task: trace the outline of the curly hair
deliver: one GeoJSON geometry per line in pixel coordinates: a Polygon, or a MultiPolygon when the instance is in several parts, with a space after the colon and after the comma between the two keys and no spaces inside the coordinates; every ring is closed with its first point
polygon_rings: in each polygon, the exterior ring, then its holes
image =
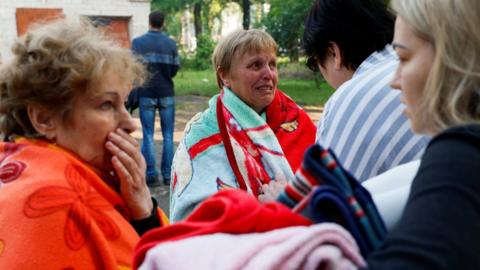
{"type": "Polygon", "coordinates": [[[37,104],[44,107],[61,116],[63,121],[67,121],[72,109],[73,100],[76,96],[84,94],[93,96],[106,73],[111,72],[124,82],[133,86],[143,83],[145,76],[145,70],[139,59],[134,58],[130,50],[120,47],[116,42],[109,38],[85,20],[76,21],[61,19],[49,23],[36,25],[17,41],[12,48],[13,59],[10,63],[3,66],[0,75],[0,132],[7,139],[12,135],[16,135],[28,137],[42,137],[32,125],[27,112],[28,104],[37,104]]]}

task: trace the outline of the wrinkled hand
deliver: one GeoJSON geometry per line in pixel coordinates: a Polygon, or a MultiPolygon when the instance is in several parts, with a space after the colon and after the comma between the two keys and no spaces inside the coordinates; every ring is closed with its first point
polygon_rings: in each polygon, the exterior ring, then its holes
{"type": "Polygon", "coordinates": [[[287,183],[286,178],[282,175],[276,175],[275,180],[270,181],[270,182],[271,183],[262,185],[262,187],[264,194],[262,194],[258,196],[258,200],[262,203],[270,202],[271,201],[275,201],[280,193],[285,187],[287,183]]]}
{"type": "Polygon", "coordinates": [[[146,218],[150,216],[153,209],[153,204],[151,200],[151,195],[145,180],[146,163],[143,156],[140,151],[139,143],[122,129],[118,129],[109,133],[106,147],[112,154],[112,164],[120,183],[120,193],[131,213],[134,220],[138,220],[146,218]]]}

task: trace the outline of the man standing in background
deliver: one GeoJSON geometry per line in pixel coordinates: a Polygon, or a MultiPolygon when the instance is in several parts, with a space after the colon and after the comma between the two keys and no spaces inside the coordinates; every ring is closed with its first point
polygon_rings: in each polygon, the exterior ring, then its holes
{"type": "Polygon", "coordinates": [[[139,111],[143,134],[143,138],[141,150],[146,160],[147,166],[146,179],[149,186],[158,186],[160,183],[155,155],[154,132],[155,114],[157,108],[159,111],[163,142],[163,146],[161,166],[161,171],[164,185],[170,185],[170,180],[171,166],[174,152],[173,149],[173,140],[175,109],[174,90],[173,78],[176,74],[179,68],[179,57],[176,42],[161,32],[164,25],[165,15],[159,11],[154,11],[149,14],[149,31],[143,35],[132,40],[132,49],[134,53],[141,56],[146,64],[149,72],[149,76],[147,82],[143,87],[139,89],[139,111]]]}

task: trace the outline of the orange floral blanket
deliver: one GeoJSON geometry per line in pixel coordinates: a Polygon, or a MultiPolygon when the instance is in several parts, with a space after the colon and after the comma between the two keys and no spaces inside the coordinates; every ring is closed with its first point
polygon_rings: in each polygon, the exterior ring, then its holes
{"type": "MultiPolygon", "coordinates": [[[[129,223],[129,212],[122,199],[115,190],[99,177],[97,173],[73,155],[52,144],[37,140],[20,139],[15,143],[0,143],[0,269],[130,269],[133,250],[140,237],[129,223]]],[[[159,208],[159,215],[164,216],[159,208]]]]}

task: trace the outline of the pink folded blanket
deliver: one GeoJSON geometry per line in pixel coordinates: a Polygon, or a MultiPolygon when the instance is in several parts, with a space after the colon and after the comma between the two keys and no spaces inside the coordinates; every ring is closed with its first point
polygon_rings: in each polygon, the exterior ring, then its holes
{"type": "Polygon", "coordinates": [[[162,243],[149,250],[142,265],[138,269],[220,269],[224,270],[235,269],[273,269],[277,270],[288,269],[326,269],[331,270],[336,269],[340,270],[355,269],[366,265],[353,238],[348,232],[338,225],[331,223],[324,223],[307,227],[303,226],[285,228],[267,232],[235,235],[220,233],[193,237],[175,241],[162,243]]]}

